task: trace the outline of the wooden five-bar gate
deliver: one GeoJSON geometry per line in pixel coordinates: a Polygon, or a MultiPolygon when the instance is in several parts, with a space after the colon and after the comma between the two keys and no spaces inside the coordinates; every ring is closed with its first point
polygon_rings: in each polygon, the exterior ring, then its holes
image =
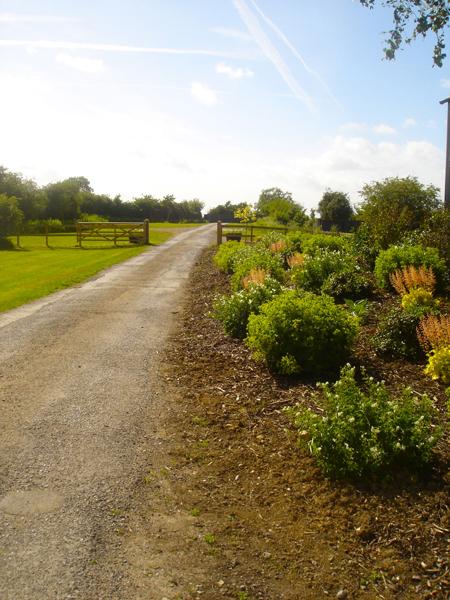
{"type": "Polygon", "coordinates": [[[149,245],[150,241],[149,236],[149,220],[147,219],[142,222],[84,222],[78,221],[76,224],[77,245],[81,248],[84,241],[106,241],[111,242],[116,246],[118,241],[126,241],[129,243],[143,245],[149,245]]]}

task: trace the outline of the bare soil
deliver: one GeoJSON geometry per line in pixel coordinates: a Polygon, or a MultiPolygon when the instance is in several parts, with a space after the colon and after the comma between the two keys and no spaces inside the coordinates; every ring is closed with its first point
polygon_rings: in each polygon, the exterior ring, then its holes
{"type": "MultiPolygon", "coordinates": [[[[421,478],[399,474],[394,482],[354,484],[327,480],[304,450],[298,448],[296,434],[281,409],[296,402],[312,403],[315,383],[275,377],[253,359],[244,345],[225,336],[219,324],[209,316],[213,295],[228,290],[228,278],[212,267],[212,248],[198,258],[187,292],[179,329],[171,339],[161,375],[178,400],[167,409],[164,438],[171,465],[166,464],[168,503],[172,502],[175,536],[171,536],[166,523],[161,550],[172,555],[172,569],[179,574],[173,579],[170,599],[225,598],[242,600],[315,599],[329,598],[376,599],[448,598],[450,587],[448,544],[450,529],[448,505],[450,483],[448,437],[441,442],[429,472],[421,478]]],[[[369,341],[374,323],[365,326],[356,351],[356,361],[395,390],[406,383],[433,396],[445,419],[445,389],[423,376],[423,365],[379,360],[371,351],[369,341]]],[[[137,528],[145,540],[145,521],[148,535],[157,536],[158,527],[154,519],[155,507],[148,507],[148,520],[143,513],[137,528]]],[[[165,482],[159,470],[158,476],[148,475],[147,498],[165,482]]],[[[157,583],[162,571],[156,565],[151,576],[157,583]]]]}

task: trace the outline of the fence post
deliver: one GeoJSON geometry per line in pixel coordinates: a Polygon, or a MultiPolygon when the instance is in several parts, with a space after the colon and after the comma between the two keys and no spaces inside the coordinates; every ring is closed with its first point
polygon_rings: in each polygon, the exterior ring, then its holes
{"type": "Polygon", "coordinates": [[[222,223],[223,222],[219,221],[217,223],[217,244],[218,246],[221,245],[222,241],[223,232],[222,223]]]}
{"type": "Polygon", "coordinates": [[[149,219],[145,219],[144,222],[144,244],[146,245],[150,245],[149,230],[149,219]]]}
{"type": "Polygon", "coordinates": [[[48,223],[45,223],[45,243],[47,248],[49,247],[48,240],[48,223]]]}
{"type": "Polygon", "coordinates": [[[20,247],[20,231],[19,226],[17,226],[16,233],[16,245],[19,249],[20,247]]]}

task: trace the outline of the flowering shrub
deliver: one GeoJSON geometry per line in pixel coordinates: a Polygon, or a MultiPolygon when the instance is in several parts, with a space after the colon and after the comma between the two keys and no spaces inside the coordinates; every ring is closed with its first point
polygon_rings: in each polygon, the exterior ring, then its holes
{"type": "Polygon", "coordinates": [[[285,273],[283,266],[284,262],[282,257],[278,254],[273,254],[270,250],[259,244],[255,244],[254,246],[248,247],[242,252],[240,252],[234,256],[233,267],[234,272],[231,279],[231,285],[233,292],[242,288],[244,280],[253,269],[262,269],[275,279],[282,281],[285,273]]]}
{"type": "Polygon", "coordinates": [[[258,315],[249,315],[247,344],[253,351],[255,358],[265,361],[271,370],[285,374],[304,373],[319,373],[337,369],[349,356],[352,344],[357,332],[357,320],[343,308],[339,306],[328,296],[318,296],[309,292],[297,292],[291,290],[283,292],[271,301],[263,305],[258,315]]]}
{"type": "Polygon", "coordinates": [[[345,252],[349,250],[350,246],[350,238],[335,235],[319,234],[315,234],[311,235],[305,235],[302,244],[302,252],[314,256],[318,250],[327,250],[337,252],[345,252]]]}
{"type": "Polygon", "coordinates": [[[247,330],[247,325],[250,314],[258,314],[261,305],[268,301],[281,292],[281,286],[279,282],[270,277],[266,276],[263,283],[249,283],[245,289],[235,292],[230,296],[219,296],[215,299],[213,307],[213,316],[219,320],[222,324],[226,333],[231,336],[242,339],[246,336],[247,330]]]}
{"type": "Polygon", "coordinates": [[[403,358],[415,360],[423,356],[416,332],[420,319],[420,315],[407,313],[399,306],[393,306],[380,320],[376,332],[372,339],[372,344],[377,354],[387,356],[394,358],[403,358]]]}
{"type": "Polygon", "coordinates": [[[425,374],[430,376],[432,379],[436,380],[440,379],[444,384],[449,385],[450,383],[450,346],[443,346],[430,352],[427,365],[424,371],[425,374]]]}
{"type": "Polygon", "coordinates": [[[436,411],[427,395],[415,396],[410,388],[404,388],[397,399],[392,397],[383,382],[376,382],[370,377],[364,376],[364,389],[355,381],[355,369],[347,365],[342,369],[340,379],[334,384],[319,384],[322,394],[319,400],[323,412],[318,414],[305,407],[297,405],[286,411],[300,432],[299,442],[306,446],[328,476],[340,478],[360,478],[364,476],[377,476],[392,473],[399,467],[420,468],[430,462],[432,450],[440,436],[440,429],[432,425],[436,411]]]}
{"type": "Polygon", "coordinates": [[[439,311],[439,300],[433,298],[432,292],[420,287],[412,289],[410,292],[404,295],[401,300],[401,307],[408,313],[413,314],[439,311]]]}
{"type": "Polygon", "coordinates": [[[384,289],[390,287],[390,275],[396,271],[410,265],[417,267],[423,266],[432,269],[436,279],[437,288],[444,289],[447,275],[445,262],[439,256],[438,250],[434,248],[427,248],[417,245],[404,245],[402,246],[391,246],[386,250],[382,250],[376,259],[374,272],[378,285],[384,289]]]}
{"type": "Polygon", "coordinates": [[[220,245],[213,259],[216,266],[222,271],[226,273],[232,273],[234,269],[234,262],[236,255],[241,249],[245,248],[245,246],[239,242],[235,241],[229,241],[220,245]]]}
{"type": "Polygon", "coordinates": [[[370,292],[371,286],[370,277],[363,270],[358,263],[355,256],[346,252],[323,249],[317,249],[314,255],[305,255],[303,263],[292,268],[292,280],[297,287],[317,293],[321,292],[337,298],[360,298],[365,296],[370,292]]]}
{"type": "Polygon", "coordinates": [[[389,275],[389,279],[392,286],[399,295],[402,296],[417,288],[421,288],[433,293],[436,283],[436,279],[433,270],[422,265],[418,267],[412,265],[408,265],[402,269],[399,269],[389,275]]]}

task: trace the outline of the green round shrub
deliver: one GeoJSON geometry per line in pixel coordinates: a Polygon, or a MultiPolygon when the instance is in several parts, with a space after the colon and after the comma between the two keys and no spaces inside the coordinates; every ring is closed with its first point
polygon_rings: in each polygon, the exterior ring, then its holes
{"type": "Polygon", "coordinates": [[[422,312],[410,313],[405,311],[399,306],[395,306],[381,317],[375,334],[372,339],[372,345],[375,351],[379,355],[394,358],[405,358],[411,360],[416,360],[422,357],[423,353],[418,340],[416,330],[420,320],[426,313],[422,312]]]}
{"type": "Polygon", "coordinates": [[[213,259],[216,266],[222,271],[226,273],[232,273],[234,269],[234,260],[236,255],[241,249],[245,248],[244,244],[236,241],[230,241],[220,245],[213,259]]]}
{"type": "Polygon", "coordinates": [[[246,343],[252,350],[256,359],[264,360],[272,371],[287,374],[301,373],[311,374],[324,373],[335,370],[347,360],[358,329],[357,320],[343,308],[335,304],[332,298],[325,296],[318,296],[309,292],[298,292],[290,290],[282,293],[271,301],[263,305],[258,315],[250,315],[246,343]]]}
{"type": "Polygon", "coordinates": [[[250,314],[258,314],[261,305],[268,301],[281,292],[281,286],[279,282],[272,278],[266,277],[264,284],[250,284],[248,288],[235,292],[229,296],[225,295],[218,296],[214,302],[212,315],[219,320],[222,324],[226,333],[231,336],[242,339],[247,335],[247,325],[250,314]]]}
{"type": "Polygon", "coordinates": [[[374,274],[378,285],[382,288],[391,289],[389,276],[397,270],[410,265],[417,267],[424,266],[432,269],[436,277],[437,289],[445,289],[447,281],[447,273],[445,261],[439,257],[439,251],[435,248],[426,248],[419,245],[408,245],[396,246],[390,246],[387,250],[382,250],[378,255],[375,264],[374,274]]]}
{"type": "Polygon", "coordinates": [[[269,250],[257,244],[249,247],[243,252],[236,255],[233,264],[234,272],[231,279],[231,287],[234,292],[242,288],[243,282],[243,278],[247,276],[252,269],[263,269],[270,276],[280,281],[284,280],[285,272],[283,267],[284,263],[283,257],[278,254],[274,254],[269,250]]]}

